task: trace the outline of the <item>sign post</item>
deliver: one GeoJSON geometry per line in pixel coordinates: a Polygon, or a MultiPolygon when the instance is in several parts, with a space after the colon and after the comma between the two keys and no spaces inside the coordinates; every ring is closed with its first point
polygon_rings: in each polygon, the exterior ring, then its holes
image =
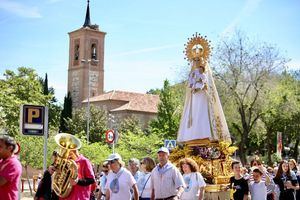
{"type": "Polygon", "coordinates": [[[114,130],[107,130],[106,133],[106,142],[110,144],[112,144],[113,149],[113,153],[115,153],[114,148],[115,135],[114,130]]]}
{"type": "Polygon", "coordinates": [[[47,146],[48,130],[48,107],[45,107],[45,120],[44,129],[45,127],[44,132],[44,153],[43,168],[43,173],[47,168],[47,146]]]}
{"type": "Polygon", "coordinates": [[[20,119],[20,131],[23,135],[28,136],[44,136],[44,152],[43,165],[43,169],[45,172],[47,165],[47,147],[48,127],[48,107],[44,106],[32,105],[23,105],[21,106],[20,119]]]}

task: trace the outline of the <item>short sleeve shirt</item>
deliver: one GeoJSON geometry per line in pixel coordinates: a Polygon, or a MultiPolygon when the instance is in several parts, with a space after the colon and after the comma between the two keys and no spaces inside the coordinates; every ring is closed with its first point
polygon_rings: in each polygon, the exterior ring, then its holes
{"type": "Polygon", "coordinates": [[[140,197],[146,198],[150,198],[151,196],[151,173],[141,173],[141,175],[140,175],[138,180],[137,183],[138,188],[140,197]]]}
{"type": "Polygon", "coordinates": [[[198,200],[199,198],[199,189],[206,186],[206,184],[202,176],[199,172],[194,172],[187,174],[183,174],[183,178],[185,182],[186,188],[185,186],[184,191],[181,197],[182,200],[198,200]]]}
{"type": "Polygon", "coordinates": [[[254,200],[266,200],[267,198],[267,190],[266,183],[263,181],[257,182],[251,181],[249,185],[250,195],[251,193],[251,199],[254,200]]]}
{"type": "Polygon", "coordinates": [[[180,187],[185,187],[185,184],[182,176],[178,169],[173,165],[174,164],[168,163],[173,166],[163,174],[159,173],[158,169],[159,165],[158,165],[152,170],[151,175],[151,189],[154,189],[155,198],[166,198],[177,194],[177,189],[180,187]]]}
{"type": "MultiPolygon", "coordinates": [[[[91,164],[89,160],[82,155],[81,155],[76,159],[75,163],[76,162],[78,169],[78,179],[91,178],[95,179],[93,169],[91,164]]],[[[76,184],[78,185],[74,185],[70,194],[66,199],[69,200],[79,200],[77,199],[84,200],[88,200],[90,199],[91,189],[90,185],[88,186],[83,186],[76,184]]]]}
{"type": "Polygon", "coordinates": [[[0,187],[0,195],[1,199],[10,200],[17,200],[18,198],[18,186],[20,179],[22,171],[22,167],[20,162],[19,161],[15,156],[11,156],[11,157],[4,160],[0,160],[0,177],[4,177],[7,181],[8,182],[4,185],[0,187]]]}
{"type": "Polygon", "coordinates": [[[235,200],[243,200],[244,196],[244,195],[248,195],[249,191],[249,189],[247,181],[243,178],[239,179],[234,179],[236,178],[232,177],[230,179],[230,185],[231,185],[235,186],[235,190],[236,189],[233,195],[234,199],[235,200]]]}
{"type": "Polygon", "coordinates": [[[130,172],[126,169],[122,167],[120,170],[124,170],[123,171],[118,178],[117,177],[117,174],[113,172],[110,172],[107,177],[107,182],[105,188],[105,189],[110,191],[110,200],[129,200],[131,199],[131,195],[130,190],[136,182],[134,178],[130,172]],[[118,191],[116,192],[112,192],[111,187],[111,185],[114,179],[116,179],[117,178],[118,180],[118,191]]]}

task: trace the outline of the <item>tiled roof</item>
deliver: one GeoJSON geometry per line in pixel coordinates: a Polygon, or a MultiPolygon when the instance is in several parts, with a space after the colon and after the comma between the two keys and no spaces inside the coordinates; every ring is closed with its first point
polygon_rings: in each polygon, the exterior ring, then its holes
{"type": "MultiPolygon", "coordinates": [[[[153,113],[157,113],[157,108],[159,101],[159,96],[157,95],[138,93],[133,92],[121,91],[114,90],[103,94],[90,98],[90,102],[108,101],[111,100],[120,101],[124,101],[124,104],[121,106],[110,111],[112,112],[123,111],[127,110],[131,111],[148,112],[153,113]]],[[[83,103],[87,103],[87,100],[84,100],[83,103]]]]}

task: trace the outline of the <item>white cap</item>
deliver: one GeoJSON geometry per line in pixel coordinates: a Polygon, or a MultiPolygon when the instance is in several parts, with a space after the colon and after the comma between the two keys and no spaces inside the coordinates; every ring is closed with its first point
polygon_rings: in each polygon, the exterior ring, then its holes
{"type": "Polygon", "coordinates": [[[113,153],[115,154],[111,154],[106,160],[107,161],[118,160],[122,160],[121,156],[117,153],[113,153]]]}
{"type": "Polygon", "coordinates": [[[168,148],[164,147],[161,147],[157,152],[157,153],[162,152],[167,153],[168,156],[170,154],[168,148]]]}

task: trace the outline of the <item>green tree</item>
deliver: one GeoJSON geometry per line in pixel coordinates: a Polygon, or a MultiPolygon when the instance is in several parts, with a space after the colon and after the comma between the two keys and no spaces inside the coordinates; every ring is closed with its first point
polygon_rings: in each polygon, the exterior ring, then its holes
{"type": "Polygon", "coordinates": [[[43,93],[44,95],[48,95],[49,94],[48,81],[48,77],[46,72],[45,77],[45,79],[43,85],[43,93]]]}
{"type": "MultiPolygon", "coordinates": [[[[104,134],[107,129],[107,113],[99,108],[95,106],[91,105],[90,108],[90,122],[89,141],[92,143],[101,141],[100,142],[104,143],[103,139],[102,134],[104,134]]],[[[71,134],[78,134],[81,138],[82,136],[86,138],[87,132],[86,133],[87,128],[86,113],[86,108],[82,107],[84,108],[76,109],[75,109],[71,118],[66,119],[66,126],[67,130],[69,130],[71,134]]]]}
{"type": "Polygon", "coordinates": [[[158,106],[158,113],[157,118],[150,122],[150,129],[151,133],[154,133],[159,135],[163,138],[168,139],[174,139],[176,138],[179,125],[179,122],[182,108],[181,107],[181,101],[180,99],[179,101],[174,92],[172,89],[168,80],[164,80],[164,86],[160,93],[160,102],[158,106]]]}
{"type": "Polygon", "coordinates": [[[138,131],[132,132],[128,130],[128,131],[121,134],[115,149],[116,152],[120,153],[125,161],[127,161],[131,158],[134,157],[140,159],[146,156],[149,156],[153,158],[156,158],[157,153],[157,149],[163,145],[163,137],[162,139],[159,135],[152,133],[151,133],[147,135],[142,131],[138,131]]]}
{"type": "Polygon", "coordinates": [[[285,72],[280,76],[279,76],[277,81],[272,81],[275,86],[266,96],[265,101],[267,102],[265,107],[265,111],[262,117],[262,121],[263,121],[267,131],[267,136],[268,162],[271,163],[272,162],[271,158],[273,152],[274,153],[276,149],[276,132],[282,132],[283,138],[283,145],[286,146],[294,145],[293,153],[296,159],[298,155],[299,135],[299,126],[300,104],[299,93],[298,89],[299,81],[290,73],[285,72]]]}
{"type": "Polygon", "coordinates": [[[45,79],[41,78],[39,78],[40,81],[43,87],[43,94],[45,95],[49,95],[49,93],[52,97],[50,101],[49,101],[47,105],[49,109],[49,125],[53,130],[57,131],[59,127],[60,123],[60,117],[62,109],[60,105],[57,103],[57,99],[55,97],[55,91],[53,87],[48,88],[48,77],[46,72],[45,77],[45,79]]]}
{"type": "Polygon", "coordinates": [[[71,117],[72,119],[72,100],[70,92],[68,92],[67,96],[64,97],[64,100],[63,109],[61,113],[60,120],[60,129],[59,127],[60,132],[67,132],[71,130],[69,129],[68,129],[66,120],[70,119],[71,117]]]}
{"type": "Polygon", "coordinates": [[[214,60],[214,70],[217,80],[226,84],[226,94],[231,98],[234,103],[236,108],[236,112],[238,116],[236,121],[232,121],[229,125],[234,132],[238,143],[241,160],[244,164],[246,161],[246,155],[250,142],[249,137],[257,122],[263,114],[263,100],[265,91],[268,90],[267,84],[271,75],[281,70],[285,65],[288,60],[281,56],[278,50],[274,46],[264,43],[260,43],[252,41],[246,36],[238,32],[231,40],[223,40],[217,48],[216,48],[214,60]]]}
{"type": "Polygon", "coordinates": [[[96,142],[87,144],[86,138],[85,136],[81,136],[81,140],[82,146],[80,150],[79,150],[81,154],[82,154],[86,157],[94,164],[99,164],[99,165],[104,162],[107,157],[112,153],[111,150],[107,144],[99,142],[96,142]]]}
{"type": "Polygon", "coordinates": [[[137,133],[142,131],[142,130],[139,119],[133,116],[129,116],[131,117],[128,117],[121,121],[121,122],[118,128],[118,131],[120,134],[130,132],[134,133],[137,132],[137,133]]]}
{"type": "Polygon", "coordinates": [[[43,88],[40,82],[37,74],[34,69],[22,67],[19,67],[16,73],[10,70],[6,70],[4,74],[4,79],[0,81],[0,91],[1,89],[0,98],[0,108],[1,112],[0,116],[1,120],[0,124],[0,128],[7,129],[12,136],[17,134],[19,131],[19,127],[20,107],[22,104],[47,105],[53,96],[52,94],[46,95],[43,94],[43,88]]]}

